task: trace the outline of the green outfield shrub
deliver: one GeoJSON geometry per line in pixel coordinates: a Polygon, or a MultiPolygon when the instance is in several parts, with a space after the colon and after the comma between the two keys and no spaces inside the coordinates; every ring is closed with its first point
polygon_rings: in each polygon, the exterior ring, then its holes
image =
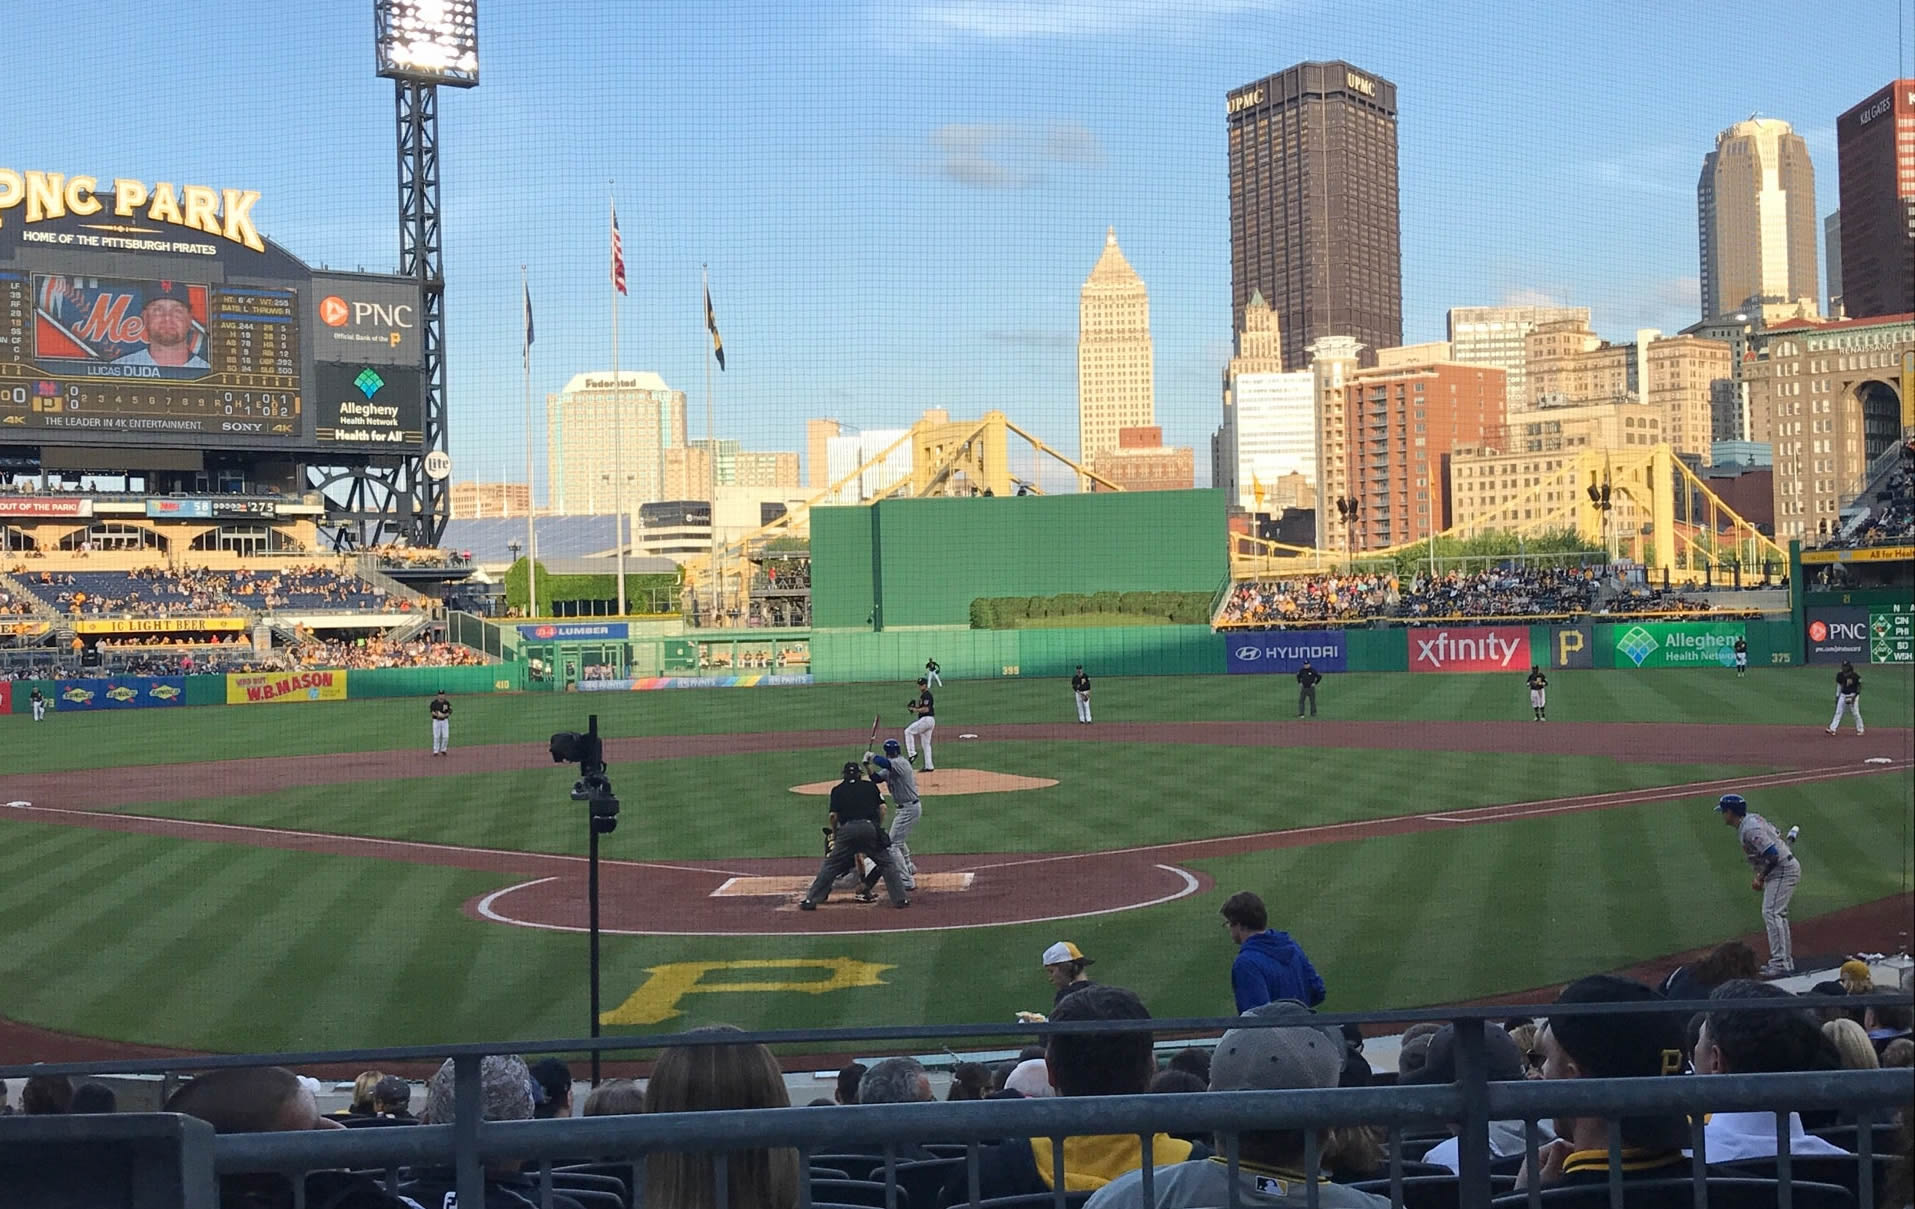
{"type": "MultiPolygon", "coordinates": [[[[551,575],[541,563],[538,572],[538,601],[536,607],[527,610],[527,559],[521,558],[508,570],[505,583],[507,604],[529,616],[550,616],[555,602],[617,599],[617,576],[613,574],[583,575],[551,575]]],[[[675,613],[679,610],[680,577],[677,573],[625,575],[627,606],[632,614],[675,613]]]]}
{"type": "Polygon", "coordinates": [[[1104,591],[1093,594],[1067,593],[1051,596],[978,597],[969,605],[969,624],[972,629],[1016,629],[1033,623],[1042,624],[1079,618],[1086,625],[1208,624],[1212,593],[1202,592],[1123,592],[1104,591]]]}

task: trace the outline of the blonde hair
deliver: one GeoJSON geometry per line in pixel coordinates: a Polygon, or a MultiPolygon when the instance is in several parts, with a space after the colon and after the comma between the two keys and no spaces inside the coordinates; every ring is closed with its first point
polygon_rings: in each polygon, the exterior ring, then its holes
{"type": "Polygon", "coordinates": [[[1840,1056],[1842,1069],[1877,1069],[1880,1065],[1879,1059],[1864,1028],[1852,1019],[1840,1018],[1822,1024],[1823,1033],[1834,1045],[1840,1056]]]}
{"type": "Polygon", "coordinates": [[[370,1114],[374,1112],[374,1091],[377,1085],[384,1077],[383,1073],[375,1070],[366,1070],[355,1078],[351,1100],[351,1111],[358,1113],[370,1114]]]}
{"type": "MultiPolygon", "coordinates": [[[[644,1111],[648,1113],[789,1107],[790,1102],[778,1064],[768,1048],[757,1044],[711,1044],[663,1049],[645,1092],[644,1111]]],[[[796,1209],[799,1183],[798,1152],[787,1147],[724,1152],[730,1204],[765,1209],[796,1209]]],[[[647,1156],[646,1209],[715,1209],[714,1154],[658,1152],[647,1156]]],[[[692,1034],[738,1033],[733,1026],[719,1025],[692,1030],[692,1034]]]]}

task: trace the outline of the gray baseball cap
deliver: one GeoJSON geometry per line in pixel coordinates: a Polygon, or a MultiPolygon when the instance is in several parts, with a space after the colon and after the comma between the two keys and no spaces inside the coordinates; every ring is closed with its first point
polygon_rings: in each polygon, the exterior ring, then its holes
{"type": "Polygon", "coordinates": [[[1237,1029],[1225,1033],[1213,1053],[1209,1086],[1212,1091],[1312,1089],[1337,1088],[1344,1058],[1343,1045],[1316,1026],[1237,1029]]]}

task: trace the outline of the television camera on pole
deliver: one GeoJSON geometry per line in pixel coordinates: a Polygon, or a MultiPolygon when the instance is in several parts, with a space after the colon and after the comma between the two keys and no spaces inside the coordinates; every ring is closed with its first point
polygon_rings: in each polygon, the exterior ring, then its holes
{"type": "MultiPolygon", "coordinates": [[[[551,737],[550,752],[555,763],[576,763],[581,771],[570,792],[571,801],[588,803],[588,869],[590,1037],[600,1036],[600,933],[599,836],[615,831],[620,803],[607,776],[596,714],[589,716],[587,732],[558,732],[551,737]]],[[[600,1080],[601,1055],[595,1049],[591,1056],[591,1081],[595,1087],[600,1080]]]]}

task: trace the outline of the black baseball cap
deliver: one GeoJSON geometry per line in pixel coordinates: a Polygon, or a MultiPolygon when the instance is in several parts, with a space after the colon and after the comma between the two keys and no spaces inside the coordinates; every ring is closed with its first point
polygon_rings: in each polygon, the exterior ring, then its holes
{"type": "Polygon", "coordinates": [[[190,308],[190,295],[189,286],[183,283],[168,281],[161,281],[156,283],[146,292],[141,305],[142,312],[157,301],[168,300],[190,308]]]}

